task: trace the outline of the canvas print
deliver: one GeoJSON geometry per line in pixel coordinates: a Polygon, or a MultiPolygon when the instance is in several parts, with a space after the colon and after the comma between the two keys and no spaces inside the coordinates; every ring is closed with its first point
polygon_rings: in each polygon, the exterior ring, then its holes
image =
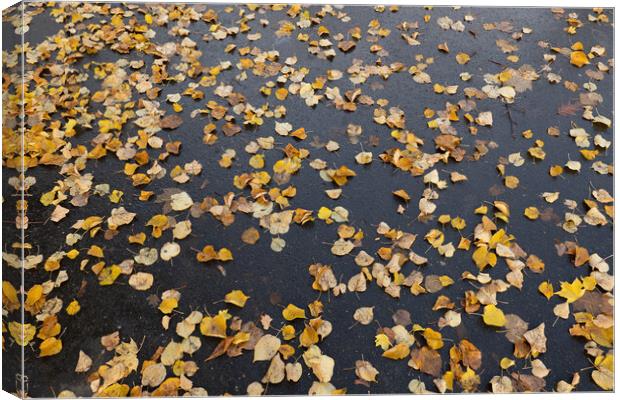
{"type": "Polygon", "coordinates": [[[27,1],[5,8],[2,17],[2,390],[19,397],[133,397],[550,392],[554,393],[614,391],[614,139],[614,12],[613,8],[426,6],[234,3],[27,1]]]}

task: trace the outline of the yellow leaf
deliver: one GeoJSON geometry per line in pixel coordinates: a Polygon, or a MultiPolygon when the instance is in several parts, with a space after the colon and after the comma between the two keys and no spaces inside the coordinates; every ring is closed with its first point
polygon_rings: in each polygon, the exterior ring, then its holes
{"type": "Polygon", "coordinates": [[[512,74],[510,70],[508,69],[504,69],[498,76],[499,80],[504,83],[509,81],[512,77],[512,74]]]}
{"type": "Polygon", "coordinates": [[[103,251],[100,247],[96,245],[92,245],[89,249],[87,253],[88,255],[99,258],[103,258],[104,256],[103,251]]]}
{"type": "Polygon", "coordinates": [[[295,336],[295,329],[293,325],[286,325],[282,328],[281,332],[285,340],[290,340],[294,338],[295,336]]]}
{"type": "Polygon", "coordinates": [[[582,278],[582,282],[583,286],[586,291],[593,291],[597,284],[596,279],[592,276],[587,276],[582,278]]]}
{"type": "Polygon", "coordinates": [[[305,328],[303,331],[300,336],[300,344],[305,347],[309,347],[319,342],[319,337],[317,332],[312,326],[308,325],[307,324],[305,328]]]}
{"type": "Polygon", "coordinates": [[[143,201],[147,201],[154,193],[155,192],[149,191],[141,191],[139,196],[139,200],[143,201]]]}
{"type": "Polygon", "coordinates": [[[549,174],[550,176],[555,177],[556,177],[562,174],[563,172],[563,167],[560,165],[552,165],[554,166],[550,167],[549,174]]]}
{"type": "Polygon", "coordinates": [[[384,351],[388,349],[391,344],[389,339],[387,335],[386,335],[382,333],[381,334],[377,334],[375,337],[375,346],[378,347],[382,348],[384,351]]]}
{"type": "Polygon", "coordinates": [[[554,293],[552,284],[548,281],[543,281],[538,287],[539,292],[543,294],[548,300],[552,297],[554,293]]]}
{"type": "Polygon", "coordinates": [[[591,161],[592,160],[599,154],[598,150],[581,149],[580,152],[584,158],[591,161]]]}
{"type": "Polygon", "coordinates": [[[577,41],[571,45],[571,50],[575,50],[575,51],[579,50],[583,50],[584,49],[583,44],[581,41],[577,41]]]}
{"type": "Polygon", "coordinates": [[[217,258],[217,253],[212,245],[206,245],[208,246],[204,246],[202,250],[198,253],[197,254],[197,260],[201,262],[207,262],[213,260],[217,258]]]}
{"type": "Polygon", "coordinates": [[[233,304],[237,306],[243,308],[245,305],[248,298],[249,300],[249,296],[245,295],[242,290],[233,290],[225,295],[225,302],[228,303],[233,304]]]}
{"type": "Polygon", "coordinates": [[[469,250],[469,249],[471,245],[471,240],[467,238],[463,237],[461,237],[461,238],[458,245],[458,249],[467,250],[465,251],[469,250]]]}
{"type": "Polygon", "coordinates": [[[509,206],[506,202],[500,201],[494,201],[494,207],[500,212],[508,216],[510,216],[510,211],[509,206]]]}
{"type": "Polygon", "coordinates": [[[541,147],[532,147],[528,149],[528,154],[530,154],[530,156],[537,159],[542,160],[546,157],[546,153],[544,151],[541,147]]]}
{"type": "Polygon", "coordinates": [[[220,310],[216,316],[212,317],[208,316],[203,318],[200,325],[200,330],[202,334],[206,336],[213,337],[226,338],[226,321],[232,317],[226,310],[220,310]]]}
{"type": "Polygon", "coordinates": [[[306,318],[304,310],[292,304],[289,304],[282,312],[283,317],[287,320],[290,321],[298,318],[302,319],[306,318]]]}
{"type": "Polygon", "coordinates": [[[472,391],[480,382],[480,377],[469,367],[467,367],[467,370],[457,378],[463,387],[464,390],[468,392],[472,391]]]}
{"type": "MultiPolygon", "coordinates": [[[[294,355],[295,353],[295,348],[292,346],[288,344],[282,344],[278,350],[278,351],[282,356],[284,360],[285,360],[294,355]]],[[[249,333],[248,336],[249,338],[249,333]]]]}
{"type": "Polygon", "coordinates": [[[103,389],[99,392],[97,394],[98,397],[108,397],[119,398],[126,397],[130,389],[128,385],[124,384],[115,383],[103,389]]]}
{"type": "Polygon", "coordinates": [[[445,287],[452,285],[454,282],[454,280],[450,277],[446,275],[443,275],[438,278],[442,286],[445,287]]]}
{"type": "Polygon", "coordinates": [[[103,220],[101,217],[97,216],[90,216],[83,220],[81,228],[82,229],[86,231],[101,224],[103,220]]]}
{"type": "Polygon", "coordinates": [[[154,397],[161,397],[170,396],[177,393],[180,385],[180,378],[176,377],[171,377],[164,380],[157,389],[156,389],[150,394],[154,397]]]}
{"type": "Polygon", "coordinates": [[[451,391],[453,390],[454,382],[454,372],[452,371],[446,371],[442,377],[446,384],[447,389],[451,391]]]}
{"type": "Polygon", "coordinates": [[[298,139],[303,140],[307,138],[307,134],[305,130],[306,129],[302,127],[300,128],[299,128],[290,133],[290,136],[294,137],[298,139]]]}
{"type": "Polygon", "coordinates": [[[462,65],[467,63],[470,59],[470,57],[468,54],[461,52],[459,53],[457,53],[456,58],[457,63],[462,65]]]}
{"type": "Polygon", "coordinates": [[[442,224],[446,224],[446,223],[450,222],[451,218],[452,217],[448,214],[443,214],[439,216],[437,220],[438,220],[438,222],[442,224]]]}
{"type": "Polygon", "coordinates": [[[280,88],[275,91],[275,96],[279,101],[285,100],[288,95],[288,90],[285,88],[280,88]]]}
{"type": "Polygon", "coordinates": [[[45,193],[41,196],[40,201],[44,206],[49,206],[54,200],[55,199],[57,190],[53,190],[45,193]]]}
{"type": "Polygon", "coordinates": [[[439,349],[443,347],[443,342],[441,333],[430,328],[426,328],[423,333],[423,335],[427,343],[430,348],[435,350],[439,349]]]}
{"type": "Polygon", "coordinates": [[[20,300],[17,295],[17,291],[13,285],[8,281],[2,281],[2,302],[3,306],[9,311],[16,310],[20,308],[20,300]]]}
{"type": "Polygon", "coordinates": [[[524,210],[524,215],[531,220],[537,220],[540,215],[539,211],[536,207],[532,206],[528,207],[524,210]]]}
{"type": "Polygon", "coordinates": [[[519,183],[519,179],[515,176],[506,176],[504,182],[506,187],[507,187],[510,189],[514,189],[518,187],[519,183]]]}
{"type": "Polygon", "coordinates": [[[111,194],[109,196],[109,200],[113,203],[118,203],[123,195],[123,192],[118,190],[113,190],[111,194]]]}
{"type": "Polygon", "coordinates": [[[487,265],[495,266],[497,259],[496,254],[487,250],[486,244],[477,248],[472,255],[473,260],[479,269],[483,270],[487,265]]]}
{"type": "Polygon", "coordinates": [[[10,321],[8,325],[10,334],[19,346],[20,345],[25,346],[33,339],[36,333],[36,327],[30,324],[22,324],[14,321],[10,321]]]}
{"type": "Polygon", "coordinates": [[[537,256],[533,254],[530,254],[527,259],[526,261],[526,265],[533,271],[539,273],[543,271],[545,267],[545,263],[537,256]]]}
{"type": "Polygon", "coordinates": [[[129,176],[133,175],[139,166],[138,164],[132,163],[126,163],[124,166],[124,173],[129,176]]]}
{"type": "Polygon", "coordinates": [[[475,213],[477,214],[481,214],[483,215],[487,213],[488,209],[489,208],[485,205],[482,205],[474,210],[475,213]]]}
{"type": "Polygon", "coordinates": [[[329,208],[325,207],[321,207],[318,212],[318,218],[322,220],[326,220],[331,217],[332,212],[329,208]]]}
{"type": "Polygon", "coordinates": [[[39,356],[42,357],[51,356],[59,353],[62,349],[62,341],[54,337],[51,337],[44,340],[39,346],[40,352],[39,356]]]}
{"type": "Polygon", "coordinates": [[[404,343],[400,343],[385,351],[382,356],[390,359],[397,360],[403,359],[409,356],[410,352],[408,345],[404,343]]]}
{"type": "Polygon", "coordinates": [[[61,325],[57,321],[57,316],[50,316],[46,318],[41,326],[37,335],[38,338],[44,340],[50,337],[53,337],[59,335],[61,331],[61,325]]]}
{"type": "Polygon", "coordinates": [[[233,260],[233,256],[231,251],[230,250],[226,248],[222,248],[217,252],[217,256],[216,259],[220,261],[228,261],[233,260]]]}
{"type": "Polygon", "coordinates": [[[250,338],[250,334],[247,332],[239,331],[241,332],[236,333],[233,338],[232,344],[236,345],[239,344],[247,342],[250,338]]]}
{"type": "Polygon", "coordinates": [[[131,234],[128,238],[129,243],[136,244],[144,244],[144,243],[146,239],[146,234],[143,232],[139,232],[139,233],[132,235],[131,234]]]}
{"type": "Polygon", "coordinates": [[[404,200],[405,201],[410,201],[411,198],[409,194],[403,189],[400,189],[392,192],[393,194],[394,195],[404,200]]]}
{"type": "Polygon", "coordinates": [[[609,353],[606,354],[608,355],[603,356],[601,355],[596,357],[594,361],[594,366],[595,366],[600,369],[603,368],[612,371],[614,370],[614,355],[609,353]]]}
{"type": "Polygon", "coordinates": [[[495,233],[494,233],[490,239],[488,244],[490,248],[496,248],[497,244],[502,244],[509,247],[510,243],[509,242],[510,238],[506,233],[504,229],[500,229],[495,233]]]}
{"type": "Polygon", "coordinates": [[[170,314],[174,309],[178,307],[178,301],[175,297],[170,297],[165,299],[160,303],[159,308],[160,311],[165,314],[170,314]]]}
{"type": "Polygon", "coordinates": [[[38,284],[33,286],[28,290],[26,297],[25,303],[27,306],[31,306],[38,302],[42,297],[43,295],[43,286],[38,284]]]}
{"type": "Polygon", "coordinates": [[[570,63],[575,66],[580,68],[584,66],[585,65],[590,63],[588,58],[586,54],[582,51],[578,50],[576,51],[572,51],[570,57],[570,63]]]}
{"type": "Polygon", "coordinates": [[[66,256],[70,259],[72,260],[76,258],[79,254],[79,251],[77,249],[73,249],[68,252],[67,252],[66,256]]]}
{"type": "Polygon", "coordinates": [[[490,326],[502,327],[506,324],[506,319],[504,314],[502,310],[498,309],[495,305],[491,304],[484,307],[483,319],[484,323],[490,326]]]}
{"type": "Polygon", "coordinates": [[[515,361],[509,358],[505,357],[503,357],[500,362],[500,367],[503,369],[507,369],[515,365],[515,361]]]}
{"type": "Polygon", "coordinates": [[[445,237],[445,235],[440,230],[436,229],[431,229],[425,236],[425,238],[429,244],[430,244],[435,248],[437,248],[443,244],[445,237]]]}
{"type": "Polygon", "coordinates": [[[114,265],[105,268],[98,274],[99,283],[101,286],[105,286],[113,284],[120,274],[122,270],[118,265],[114,265]]]}
{"type": "Polygon", "coordinates": [[[257,155],[252,156],[249,161],[249,165],[256,169],[259,169],[264,168],[264,155],[260,154],[255,154],[257,155]]]}
{"type": "Polygon", "coordinates": [[[46,260],[44,267],[45,270],[49,272],[51,272],[59,269],[60,267],[60,260],[58,259],[52,259],[50,256],[50,258],[46,260]]]}
{"type": "Polygon", "coordinates": [[[585,287],[584,289],[582,282],[578,278],[574,278],[576,279],[571,283],[565,282],[561,282],[561,290],[555,293],[556,294],[566,299],[569,304],[577,300],[583,296],[585,292],[585,287]]]}
{"type": "Polygon", "coordinates": [[[463,230],[466,226],[466,223],[464,219],[460,217],[456,217],[451,220],[451,226],[455,229],[459,230],[463,230]]]}
{"type": "Polygon", "coordinates": [[[81,307],[78,301],[77,300],[73,300],[66,308],[66,310],[67,314],[71,315],[75,315],[76,314],[80,311],[81,307]]]}
{"type": "Polygon", "coordinates": [[[297,156],[292,158],[287,158],[279,160],[274,164],[273,169],[275,173],[282,174],[292,174],[298,171],[301,167],[301,161],[297,156]]]}

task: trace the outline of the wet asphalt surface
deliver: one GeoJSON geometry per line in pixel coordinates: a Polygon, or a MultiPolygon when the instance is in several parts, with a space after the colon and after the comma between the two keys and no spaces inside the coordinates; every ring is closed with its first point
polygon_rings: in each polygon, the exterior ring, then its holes
{"type": "MultiPolygon", "coordinates": [[[[26,348],[26,370],[28,394],[34,397],[51,396],[65,389],[86,397],[91,394],[85,375],[73,372],[80,348],[92,356],[95,367],[110,357],[100,346],[100,336],[119,330],[124,341],[130,338],[141,344],[140,361],[176,336],[173,328],[166,333],[161,327],[161,313],[149,303],[148,297],[174,287],[182,292],[181,312],[205,308],[213,314],[223,305],[214,303],[232,289],[241,289],[252,298],[243,309],[230,310],[245,321],[256,321],[263,312],[279,318],[281,308],[290,302],[301,306],[320,296],[312,288],[307,266],[315,261],[333,265],[336,276],[346,280],[359,270],[350,255],[342,258],[330,254],[329,243],[336,239],[336,227],[317,222],[304,227],[293,224],[285,236],[286,248],[279,254],[272,252],[267,231],[253,247],[240,242],[241,232],[258,222],[238,212],[235,223],[227,228],[208,216],[193,220],[193,234],[182,243],[184,251],[171,263],[160,260],[147,271],[155,275],[155,286],[147,292],[133,291],[122,277],[112,286],[100,287],[94,275],[69,267],[70,280],[53,293],[64,299],[72,299],[86,280],[86,289],[79,300],[83,310],[73,318],[61,313],[63,352],[56,356],[38,359],[36,349],[26,348]],[[236,260],[225,265],[226,277],[212,265],[198,264],[190,247],[200,248],[206,243],[231,249],[236,260]]],[[[591,188],[612,189],[612,179],[584,168],[580,175],[568,175],[562,182],[547,175],[549,165],[564,164],[568,153],[576,159],[579,151],[567,133],[558,138],[543,138],[552,149],[544,161],[527,160],[523,167],[511,170],[521,179],[520,188],[496,194],[492,187],[503,186],[495,168],[497,157],[528,149],[530,143],[519,134],[528,128],[543,135],[552,124],[567,132],[572,121],[592,130],[578,115],[568,117],[557,115],[558,106],[579,99],[559,85],[550,85],[542,76],[531,91],[524,92],[511,107],[512,127],[505,105],[495,100],[480,101],[477,108],[494,112],[493,128],[481,128],[477,139],[494,140],[499,146],[478,162],[466,161],[439,167],[468,175],[469,183],[453,185],[441,193],[436,214],[462,215],[472,228],[476,222],[473,210],[485,201],[504,200],[517,212],[528,206],[551,207],[558,219],[529,221],[516,215],[508,226],[522,248],[543,258],[547,266],[543,274],[526,273],[523,290],[512,289],[499,296],[505,313],[516,313],[535,327],[543,321],[547,325],[548,351],[540,358],[551,371],[545,390],[553,390],[560,379],[570,381],[573,372],[591,366],[583,349],[585,341],[567,334],[573,319],[557,320],[552,311],[559,298],[548,301],[536,290],[541,281],[570,281],[584,273],[572,266],[567,256],[558,257],[553,243],[577,239],[582,246],[605,257],[612,255],[613,227],[584,227],[574,236],[558,226],[565,210],[560,201],[548,206],[539,196],[542,192],[560,190],[563,198],[580,200],[590,197],[591,188]]],[[[327,199],[322,191],[331,187],[306,165],[290,181],[299,189],[292,206],[310,209],[339,205],[350,210],[350,223],[366,232],[363,249],[370,253],[385,243],[373,240],[378,222],[419,235],[413,249],[422,254],[427,248],[422,236],[435,225],[418,222],[414,202],[402,216],[395,212],[399,203],[391,193],[401,187],[417,198],[426,187],[421,181],[376,160],[369,166],[354,165],[353,157],[363,148],[376,154],[393,145],[388,128],[372,123],[372,108],[363,106],[355,113],[344,113],[322,102],[311,110],[296,96],[288,96],[286,122],[303,127],[322,142],[337,140],[342,148],[334,154],[308,147],[312,155],[326,160],[330,166],[348,165],[359,173],[345,186],[342,198],[336,202],[327,199]],[[364,127],[360,145],[347,144],[346,127],[350,122],[364,127]],[[368,141],[370,135],[380,136],[380,145],[374,149],[368,141]]],[[[601,44],[613,58],[612,26],[586,24],[573,39],[562,32],[567,23],[546,9],[509,8],[433,9],[433,17],[447,15],[455,19],[471,12],[477,20],[462,33],[441,30],[434,22],[425,29],[421,46],[412,49],[403,42],[394,27],[403,20],[421,20],[426,11],[420,8],[403,8],[397,13],[377,14],[366,7],[345,7],[355,25],[365,28],[374,17],[395,31],[380,42],[390,51],[386,60],[414,64],[414,54],[435,55],[436,62],[431,69],[434,82],[458,84],[458,73],[469,70],[479,88],[483,73],[500,73],[504,57],[494,41],[509,34],[482,31],[481,23],[510,20],[516,28],[529,25],[534,31],[519,43],[520,63],[539,67],[545,50],[535,44],[542,39],[558,46],[569,46],[574,38],[588,45],[601,44]],[[458,50],[477,55],[465,66],[455,64],[452,57],[458,50]],[[444,40],[450,45],[451,55],[439,54],[434,46],[444,40]]],[[[385,360],[372,341],[378,326],[391,326],[393,311],[407,309],[415,323],[432,327],[442,313],[431,310],[437,295],[412,296],[404,290],[400,299],[392,299],[372,282],[366,292],[337,297],[321,294],[325,307],[324,318],[334,324],[333,332],[319,347],[337,361],[332,384],[351,393],[407,393],[407,383],[415,377],[424,381],[428,389],[435,389],[431,378],[406,366],[406,361],[385,360]],[[381,371],[377,382],[368,387],[353,384],[355,361],[364,358],[381,371]],[[374,306],[376,323],[351,328],[353,311],[362,306],[374,306]]],[[[192,184],[178,185],[166,178],[148,185],[156,194],[169,187],[179,186],[195,199],[231,191],[232,178],[240,169],[220,169],[217,162],[225,148],[237,149],[238,165],[246,165],[248,156],[243,150],[250,137],[272,135],[273,122],[233,137],[220,136],[216,146],[202,145],[202,127],[208,122],[203,118],[190,119],[189,114],[196,103],[183,97],[183,125],[160,136],[183,140],[182,148],[172,165],[198,160],[203,164],[203,172],[192,184]]],[[[107,215],[114,206],[104,198],[92,196],[87,207],[74,208],[60,225],[47,220],[52,210],[43,206],[36,200],[61,177],[56,167],[39,167],[27,172],[37,178],[29,208],[30,224],[26,237],[44,256],[64,248],[63,239],[74,222],[89,215],[107,215]]],[[[405,70],[385,80],[372,76],[363,88],[374,98],[387,98],[407,114],[407,125],[426,141],[425,150],[430,151],[435,133],[428,129],[421,111],[426,107],[440,109],[449,98],[433,94],[431,85],[417,85],[405,70]],[[377,82],[374,92],[370,87],[370,81],[377,82]]],[[[193,357],[200,368],[192,380],[212,395],[245,394],[248,383],[262,379],[268,365],[252,364],[250,351],[237,358],[223,357],[204,363],[218,341],[202,337],[202,347],[193,357]]],[[[480,391],[490,390],[485,383],[499,373],[498,360],[512,354],[513,345],[501,334],[482,324],[479,316],[463,314],[461,327],[441,330],[447,340],[469,339],[483,351],[480,391]]],[[[278,21],[286,16],[283,11],[266,13],[273,26],[263,32],[262,46],[271,40],[281,56],[298,55],[299,63],[311,68],[310,79],[328,68],[346,70],[353,58],[376,59],[367,51],[369,44],[361,40],[353,54],[339,54],[333,61],[321,60],[307,53],[306,45],[292,38],[270,37],[278,21]]],[[[94,184],[105,183],[126,193],[120,205],[139,214],[135,225],[140,229],[148,217],[161,211],[161,204],[140,202],[133,195],[131,181],[122,174],[122,162],[111,156],[88,163],[87,171],[95,173],[94,184]]],[[[457,279],[463,271],[476,272],[468,254],[445,259],[431,249],[423,272],[454,277],[457,283],[439,293],[458,300],[471,284],[457,279]]],[[[13,188],[3,184],[3,251],[19,236],[12,222],[15,216],[13,188]]],[[[8,340],[3,355],[3,389],[14,392],[20,347],[8,340]]],[[[35,16],[25,40],[34,43],[62,28],[46,14],[35,16]]],[[[107,257],[118,261],[127,257],[126,229],[109,242],[80,242],[81,249],[93,243],[103,245],[107,257]]],[[[314,378],[306,367],[300,382],[268,386],[267,394],[306,394],[314,378]]],[[[597,108],[602,115],[613,116],[612,75],[597,83],[605,101],[597,108]]],[[[261,103],[258,90],[263,80],[252,78],[232,84],[252,102],[261,103]]],[[[565,62],[554,64],[554,71],[568,81],[585,82],[584,72],[565,62]]],[[[206,64],[214,64],[209,58],[223,59],[227,40],[209,43],[202,54],[206,64]]],[[[40,268],[26,272],[26,288],[54,276],[40,268]]],[[[6,21],[3,25],[4,51],[17,37],[6,21]]],[[[114,61],[118,56],[108,49],[85,61],[114,61]]],[[[339,20],[327,17],[323,23],[333,32],[346,31],[339,20]]],[[[19,283],[19,272],[3,264],[4,279],[19,283]]],[[[598,390],[586,372],[577,390],[598,390]]],[[[201,45],[201,37],[207,24],[197,24],[190,37],[201,45]]],[[[165,86],[160,97],[183,90],[186,83],[165,86]]],[[[74,137],[74,143],[88,143],[95,133],[86,131],[74,137]]],[[[279,159],[279,151],[266,152],[266,166],[279,159]]],[[[502,278],[508,269],[502,264],[490,274],[502,278]]],[[[354,87],[346,78],[337,82],[342,91],[354,87]]],[[[458,242],[458,233],[446,229],[447,241],[458,242]]],[[[447,369],[449,345],[440,350],[447,369]]],[[[133,373],[124,383],[139,384],[140,378],[133,373]]],[[[597,158],[612,164],[612,151],[597,158]]],[[[222,79],[233,82],[234,72],[222,73],[222,79]]],[[[590,10],[574,10],[584,21],[590,10]]],[[[473,146],[475,138],[465,135],[465,146],[473,146]]],[[[232,24],[235,17],[223,14],[224,24],[232,24]]],[[[4,181],[15,172],[3,168],[4,181]]],[[[293,140],[277,137],[282,146],[293,140]]],[[[135,126],[128,124],[129,133],[135,132],[135,126]]],[[[99,83],[87,82],[93,90],[99,83]]],[[[156,243],[150,237],[144,246],[156,243]]]]}

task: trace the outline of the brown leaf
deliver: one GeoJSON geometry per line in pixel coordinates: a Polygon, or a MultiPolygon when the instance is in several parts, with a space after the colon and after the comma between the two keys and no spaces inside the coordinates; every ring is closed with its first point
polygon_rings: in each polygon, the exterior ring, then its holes
{"type": "Polygon", "coordinates": [[[398,325],[407,326],[411,324],[412,324],[411,315],[409,311],[403,309],[399,309],[393,314],[392,318],[395,324],[398,325]]]}
{"type": "Polygon", "coordinates": [[[595,291],[586,291],[582,297],[577,300],[572,304],[574,312],[580,312],[584,311],[590,313],[594,316],[601,314],[612,315],[613,313],[613,298],[608,294],[602,293],[595,291]]]}
{"type": "Polygon", "coordinates": [[[462,357],[462,362],[466,367],[470,367],[475,370],[481,367],[482,359],[482,353],[474,344],[464,338],[460,343],[458,347],[461,353],[462,357]]]}
{"type": "Polygon", "coordinates": [[[527,331],[528,327],[528,323],[515,314],[507,314],[505,316],[506,322],[503,329],[506,329],[506,337],[510,342],[514,343],[527,331]]]}
{"type": "Polygon", "coordinates": [[[457,137],[457,136],[445,134],[442,134],[435,137],[435,143],[438,148],[442,150],[452,151],[456,149],[461,142],[461,138],[457,137]]]}
{"type": "Polygon", "coordinates": [[[92,358],[90,357],[85,353],[81,350],[79,352],[79,356],[77,364],[75,368],[75,372],[87,372],[90,368],[92,364],[92,358]]]}
{"type": "Polygon", "coordinates": [[[222,126],[222,130],[226,136],[233,136],[237,134],[241,131],[241,127],[235,124],[231,123],[227,123],[222,126]]]}
{"type": "Polygon", "coordinates": [[[260,233],[259,232],[256,228],[252,227],[251,227],[247,229],[242,233],[241,239],[244,243],[253,245],[254,244],[258,241],[260,237],[260,233]]]}
{"type": "Polygon", "coordinates": [[[526,375],[515,372],[511,374],[516,391],[521,392],[529,391],[530,392],[539,392],[543,390],[545,386],[545,380],[541,378],[536,377],[532,375],[526,375]]]}
{"type": "Polygon", "coordinates": [[[545,324],[541,323],[540,325],[533,329],[523,334],[523,336],[527,341],[530,345],[533,353],[542,353],[546,352],[546,343],[547,339],[544,332],[545,324]]]}
{"type": "Polygon", "coordinates": [[[440,376],[441,372],[441,355],[435,350],[431,349],[426,346],[413,349],[411,353],[411,359],[408,364],[413,368],[430,375],[434,377],[440,376]]]}
{"type": "Polygon", "coordinates": [[[357,360],[355,364],[355,372],[358,377],[363,380],[369,382],[376,382],[376,377],[380,372],[375,368],[374,368],[370,362],[363,360],[357,360]]]}
{"type": "Polygon", "coordinates": [[[115,348],[120,342],[119,330],[114,332],[108,335],[101,337],[101,342],[102,346],[106,348],[109,351],[115,348]]]}
{"type": "Polygon", "coordinates": [[[353,41],[349,40],[350,41],[343,41],[338,44],[339,49],[345,53],[353,49],[356,45],[357,44],[353,41]]]}
{"type": "Polygon", "coordinates": [[[213,351],[205,361],[209,361],[221,356],[221,355],[225,354],[228,349],[232,343],[232,342],[234,338],[235,337],[231,336],[225,338],[220,341],[213,351]]]}
{"type": "Polygon", "coordinates": [[[572,116],[576,114],[580,107],[579,103],[575,103],[571,102],[560,105],[556,113],[562,116],[572,116]]]}
{"type": "Polygon", "coordinates": [[[160,127],[163,129],[175,129],[182,124],[183,120],[179,115],[172,114],[174,115],[169,115],[161,119],[160,123],[160,127]]]}

